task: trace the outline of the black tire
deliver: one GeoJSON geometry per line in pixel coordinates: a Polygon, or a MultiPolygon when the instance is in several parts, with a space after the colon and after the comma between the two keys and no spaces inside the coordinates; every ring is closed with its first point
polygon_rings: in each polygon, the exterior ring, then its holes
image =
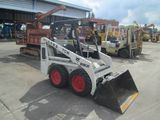
{"type": "Polygon", "coordinates": [[[81,96],[86,96],[90,94],[92,86],[91,80],[87,73],[82,69],[76,69],[78,70],[74,70],[70,75],[70,79],[69,82],[72,90],[76,95],[81,96]],[[72,82],[76,80],[75,79],[77,76],[82,78],[85,84],[84,89],[82,91],[78,91],[75,89],[74,82],[72,82]]]}
{"type": "Polygon", "coordinates": [[[107,53],[106,49],[105,48],[101,48],[101,52],[105,54],[107,53]]]}
{"type": "Polygon", "coordinates": [[[58,88],[61,88],[66,86],[67,84],[68,78],[69,80],[69,76],[68,72],[64,66],[60,65],[59,65],[53,64],[55,65],[52,65],[49,71],[49,78],[52,85],[58,88]],[[60,78],[59,82],[56,83],[56,80],[57,79],[59,78],[60,78]],[[56,74],[58,74],[58,77],[56,77],[55,73],[56,74]],[[57,78],[56,79],[55,79],[53,78],[57,78]]]}
{"type": "Polygon", "coordinates": [[[130,57],[129,52],[129,50],[128,50],[124,48],[124,49],[119,50],[118,55],[123,58],[129,58],[130,57]]]}

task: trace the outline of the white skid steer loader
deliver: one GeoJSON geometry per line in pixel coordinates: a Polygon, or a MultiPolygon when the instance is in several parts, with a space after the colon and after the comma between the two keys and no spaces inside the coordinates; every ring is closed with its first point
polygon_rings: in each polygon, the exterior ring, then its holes
{"type": "MultiPolygon", "coordinates": [[[[136,86],[128,70],[124,72],[117,74],[113,75],[112,70],[112,60],[108,55],[104,54],[98,50],[97,43],[95,48],[91,46],[84,44],[79,41],[78,37],[74,37],[77,43],[73,45],[69,44],[67,40],[55,40],[53,41],[47,38],[43,37],[41,40],[41,70],[43,74],[49,75],[50,80],[52,84],[56,87],[61,88],[65,86],[69,83],[72,90],[76,95],[82,96],[86,96],[91,94],[96,102],[101,105],[108,107],[113,110],[122,113],[125,111],[138,95],[138,91],[136,86]]],[[[77,36],[76,33],[75,31],[75,36],[77,36]]],[[[96,42],[96,37],[95,40],[96,42]]]]}

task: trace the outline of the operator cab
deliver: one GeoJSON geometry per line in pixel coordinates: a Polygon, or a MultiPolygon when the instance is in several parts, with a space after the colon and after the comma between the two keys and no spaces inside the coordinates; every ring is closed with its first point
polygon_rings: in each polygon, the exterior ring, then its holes
{"type": "Polygon", "coordinates": [[[53,40],[59,43],[63,46],[71,51],[80,55],[87,58],[91,57],[97,59],[99,59],[99,55],[97,43],[98,39],[97,40],[98,33],[94,32],[93,33],[94,26],[97,24],[93,22],[88,22],[87,20],[83,19],[74,19],[72,20],[68,20],[58,21],[54,23],[51,27],[52,31],[52,35],[54,39],[53,40]],[[81,48],[82,43],[85,43],[85,47],[81,48]],[[95,49],[89,49],[89,46],[91,46],[95,49]]]}

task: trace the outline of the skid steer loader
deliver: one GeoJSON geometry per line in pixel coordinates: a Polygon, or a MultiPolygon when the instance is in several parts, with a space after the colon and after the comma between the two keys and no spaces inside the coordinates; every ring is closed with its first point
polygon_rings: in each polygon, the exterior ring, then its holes
{"type": "Polygon", "coordinates": [[[91,94],[96,103],[100,104],[120,113],[124,113],[129,106],[134,100],[138,96],[138,92],[137,88],[129,71],[127,70],[124,72],[113,74],[112,71],[112,62],[111,57],[99,51],[97,45],[97,41],[96,36],[94,40],[95,44],[95,47],[81,43],[77,35],[77,28],[72,29],[73,41],[74,45],[68,44],[68,40],[63,40],[57,39],[51,40],[45,37],[41,38],[41,72],[45,74],[45,75],[49,75],[50,80],[53,86],[60,88],[64,87],[68,84],[76,95],[82,96],[86,96],[91,94]]]}

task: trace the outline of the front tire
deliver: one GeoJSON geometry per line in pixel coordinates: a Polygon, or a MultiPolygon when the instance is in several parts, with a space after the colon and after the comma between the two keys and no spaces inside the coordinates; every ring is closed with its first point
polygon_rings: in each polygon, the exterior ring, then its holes
{"type": "Polygon", "coordinates": [[[72,90],[76,95],[81,96],[86,96],[90,94],[92,86],[91,80],[87,73],[82,69],[76,69],[78,70],[74,70],[71,74],[70,76],[70,80],[69,82],[72,90]]]}
{"type": "Polygon", "coordinates": [[[118,55],[123,58],[129,58],[130,57],[129,52],[127,49],[121,49],[120,51],[119,49],[118,55]]]}

